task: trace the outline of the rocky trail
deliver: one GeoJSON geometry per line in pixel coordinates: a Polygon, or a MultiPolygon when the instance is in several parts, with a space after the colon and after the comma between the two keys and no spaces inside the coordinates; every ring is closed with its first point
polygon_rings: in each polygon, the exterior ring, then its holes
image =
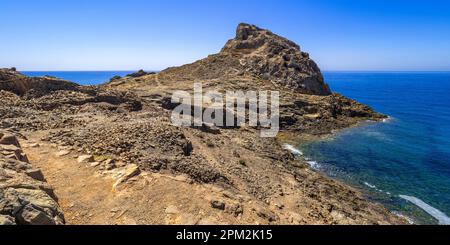
{"type": "Polygon", "coordinates": [[[128,181],[118,185],[122,171],[128,168],[118,169],[107,173],[98,171],[94,162],[79,162],[76,154],[62,148],[40,141],[40,134],[30,135],[28,140],[23,142],[24,150],[31,162],[36,162],[35,166],[41,169],[44,175],[58,197],[59,204],[64,213],[67,224],[125,224],[129,225],[140,224],[219,224],[236,223],[236,217],[240,216],[241,223],[251,223],[258,224],[268,222],[263,218],[259,217],[257,213],[243,215],[239,211],[241,206],[235,204],[243,201],[243,197],[236,201],[229,192],[212,185],[198,185],[187,177],[182,175],[176,176],[145,172],[131,177],[128,181]]]}

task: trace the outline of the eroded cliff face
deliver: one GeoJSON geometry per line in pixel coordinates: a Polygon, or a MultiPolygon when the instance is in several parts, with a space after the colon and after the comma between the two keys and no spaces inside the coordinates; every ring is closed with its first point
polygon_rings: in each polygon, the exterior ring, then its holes
{"type": "MultiPolygon", "coordinates": [[[[63,170],[67,174],[77,168],[96,173],[89,181],[96,182],[96,178],[105,177],[133,169],[122,192],[116,190],[111,194],[112,185],[102,183],[97,191],[110,195],[111,199],[126,207],[126,212],[112,217],[108,208],[100,209],[94,199],[87,199],[77,208],[77,199],[73,198],[65,180],[42,153],[37,150],[31,150],[38,159],[46,159],[46,163],[39,164],[47,171],[56,188],[64,194],[63,209],[73,222],[88,223],[93,220],[98,223],[172,224],[176,223],[191,224],[393,224],[404,222],[379,205],[367,202],[358,191],[322,176],[308,167],[307,163],[283,148],[281,138],[261,138],[258,127],[217,128],[209,125],[198,127],[176,127],[171,122],[171,94],[177,90],[192,91],[194,82],[202,82],[205,90],[230,91],[243,90],[276,90],[280,92],[280,120],[282,133],[294,135],[302,134],[321,135],[350,126],[365,120],[377,120],[383,117],[368,107],[338,94],[331,94],[316,64],[291,41],[251,25],[243,24],[238,26],[236,37],[227,43],[221,52],[188,65],[170,68],[156,74],[140,72],[121,78],[114,78],[110,83],[100,86],[67,86],[68,82],[57,82],[60,86],[45,86],[59,79],[47,78],[29,78],[11,70],[0,69],[0,119],[0,128],[9,128],[20,131],[47,150],[51,156],[59,155],[67,157],[64,161],[83,158],[91,161],[63,170]],[[135,197],[122,202],[121,197],[129,195],[135,197]],[[76,217],[81,213],[87,214],[81,219],[76,217]]],[[[92,195],[89,188],[79,188],[76,193],[92,195]]]]}
{"type": "Polygon", "coordinates": [[[252,25],[241,23],[237,28],[235,38],[228,41],[220,53],[222,55],[228,55],[238,59],[244,70],[258,76],[275,82],[280,85],[297,91],[301,93],[320,95],[328,95],[332,93],[329,88],[325,83],[320,70],[316,63],[310,58],[308,53],[302,52],[299,45],[285,38],[279,36],[268,30],[262,29],[252,25]]]}

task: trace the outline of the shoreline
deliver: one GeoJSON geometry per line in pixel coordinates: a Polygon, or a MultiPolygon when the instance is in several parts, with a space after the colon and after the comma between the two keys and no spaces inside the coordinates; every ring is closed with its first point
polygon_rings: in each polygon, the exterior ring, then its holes
{"type": "MultiPolygon", "coordinates": [[[[283,148],[292,152],[297,157],[308,164],[308,165],[312,170],[317,171],[326,178],[330,178],[338,182],[342,182],[343,184],[356,189],[364,193],[369,198],[371,197],[368,190],[372,190],[381,193],[406,201],[408,204],[420,209],[425,213],[434,219],[441,225],[446,225],[450,224],[450,219],[446,214],[416,197],[402,194],[394,195],[392,193],[381,190],[377,186],[365,181],[362,182],[362,185],[358,186],[346,181],[331,177],[324,171],[320,170],[320,163],[313,159],[310,159],[304,155],[304,152],[295,145],[303,144],[307,142],[326,140],[333,140],[333,137],[341,133],[346,130],[350,130],[362,126],[366,123],[387,123],[395,118],[388,116],[385,118],[377,121],[372,120],[362,121],[349,127],[334,131],[333,133],[318,136],[298,137],[298,141],[291,140],[282,142],[283,148]],[[365,190],[362,186],[363,185],[370,189],[365,190]]],[[[410,224],[417,224],[414,217],[411,217],[401,212],[401,211],[389,209],[391,213],[396,215],[401,218],[403,218],[410,224]]],[[[379,203],[385,206],[382,202],[374,202],[379,203]]],[[[375,201],[367,200],[371,202],[375,201]]]]}

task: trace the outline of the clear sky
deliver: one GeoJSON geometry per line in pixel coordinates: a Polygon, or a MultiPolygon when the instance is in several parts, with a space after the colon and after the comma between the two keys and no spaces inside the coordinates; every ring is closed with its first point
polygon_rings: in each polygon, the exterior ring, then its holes
{"type": "Polygon", "coordinates": [[[207,1],[169,0],[0,0],[0,67],[16,67],[21,70],[134,70],[138,69],[157,70],[194,61],[213,53],[217,53],[227,40],[233,37],[238,23],[247,22],[269,29],[298,43],[304,51],[309,52],[323,70],[388,70],[407,71],[450,70],[450,1],[442,0],[417,1],[413,0],[328,0],[285,0],[213,0],[207,1]]]}

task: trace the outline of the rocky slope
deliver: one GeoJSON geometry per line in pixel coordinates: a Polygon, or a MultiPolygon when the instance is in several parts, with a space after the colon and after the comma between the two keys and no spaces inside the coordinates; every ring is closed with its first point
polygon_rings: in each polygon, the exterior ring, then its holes
{"type": "MultiPolygon", "coordinates": [[[[395,224],[405,222],[380,206],[366,201],[358,191],[324,177],[309,168],[305,162],[283,148],[283,140],[287,137],[320,136],[365,120],[377,120],[384,117],[366,106],[337,94],[331,93],[315,63],[295,43],[252,25],[240,24],[235,39],[229,40],[220,53],[181,67],[173,67],[156,74],[141,72],[122,78],[115,78],[103,86],[67,86],[39,89],[40,93],[33,93],[36,82],[22,87],[22,81],[43,81],[50,78],[28,78],[12,70],[0,70],[0,85],[0,127],[19,130],[34,141],[46,146],[51,155],[88,159],[87,166],[101,176],[116,176],[131,169],[133,174],[121,180],[128,183],[123,190],[111,192],[115,185],[99,184],[99,189],[79,188],[74,196],[95,196],[96,203],[83,203],[84,209],[95,208],[97,203],[108,205],[126,196],[135,203],[134,207],[127,206],[127,213],[120,216],[123,223],[153,224],[176,223],[200,224],[204,223],[271,224],[395,224]],[[257,127],[218,128],[205,125],[201,127],[175,127],[170,120],[171,109],[170,96],[174,90],[192,91],[193,82],[202,82],[205,90],[280,90],[280,102],[282,134],[277,138],[261,138],[257,127]],[[108,193],[108,199],[99,200],[99,194],[94,193],[108,193]],[[160,176],[168,176],[161,185],[160,176]],[[156,204],[149,199],[159,200],[156,204]]],[[[55,192],[63,194],[63,211],[75,222],[89,223],[90,217],[98,223],[116,223],[106,214],[79,219],[82,209],[75,210],[70,196],[63,178],[53,171],[54,162],[39,163],[50,176],[50,184],[55,185],[55,192]]],[[[42,153],[31,151],[38,161],[46,158],[42,153]]],[[[60,80],[57,84],[71,84],[60,80]]]]}
{"type": "Polygon", "coordinates": [[[41,171],[33,167],[22,150],[17,138],[13,132],[4,131],[0,130],[0,225],[10,225],[14,224],[33,225],[49,225],[64,224],[64,216],[57,202],[57,199],[51,186],[47,184],[41,171]]]}

